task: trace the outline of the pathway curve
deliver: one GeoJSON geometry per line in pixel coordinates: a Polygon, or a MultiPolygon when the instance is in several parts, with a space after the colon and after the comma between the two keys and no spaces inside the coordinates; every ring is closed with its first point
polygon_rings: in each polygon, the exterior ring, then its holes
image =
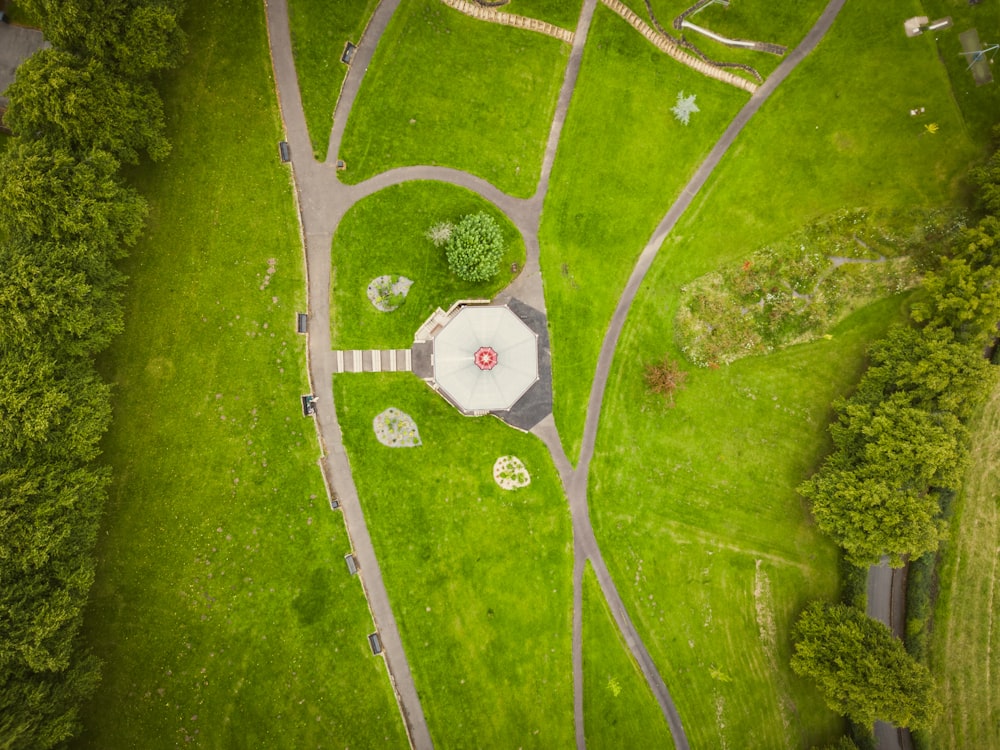
{"type": "MultiPolygon", "coordinates": [[[[372,616],[383,643],[383,654],[412,746],[420,749],[433,746],[353,480],[333,400],[332,377],[338,364],[331,348],[330,314],[331,246],[335,229],[353,203],[388,186],[414,180],[437,180],[465,187],[497,205],[515,224],[525,240],[527,256],[524,270],[500,298],[515,296],[544,312],[537,237],[543,204],[562,129],[579,72],[584,47],[597,0],[584,0],[545,150],[538,188],[531,198],[517,200],[481,179],[455,169],[421,166],[394,169],[352,186],[341,184],[334,168],[347,121],[376,46],[401,0],[383,0],[376,9],[359,44],[338,100],[325,164],[313,160],[292,53],[286,0],[267,0],[268,33],[280,106],[290,147],[302,237],[306,256],[310,323],[307,350],[309,378],[318,402],[316,422],[323,455],[320,462],[328,486],[340,502],[372,616]]],[[[821,17],[799,45],[756,92],[728,128],[664,217],[640,256],[606,332],[588,404],[583,443],[578,466],[574,470],[566,456],[551,414],[531,430],[547,444],[569,500],[574,537],[574,568],[573,657],[575,733],[578,748],[585,748],[583,705],[582,582],[586,561],[590,561],[616,622],[662,709],[678,749],[689,747],[681,721],[664,682],[630,618],[605,563],[590,521],[587,499],[589,465],[594,452],[599,417],[612,361],[625,320],[641,283],[664,240],[744,126],[788,74],[813,49],[831,25],[846,0],[831,0],[821,17]]]]}

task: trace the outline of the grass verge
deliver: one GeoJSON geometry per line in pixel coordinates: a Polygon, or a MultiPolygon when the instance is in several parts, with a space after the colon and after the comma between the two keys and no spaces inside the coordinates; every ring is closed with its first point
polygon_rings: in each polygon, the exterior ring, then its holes
{"type": "MultiPolygon", "coordinates": [[[[826,5],[825,0],[810,0],[796,3],[734,3],[726,7],[717,4],[709,6],[687,20],[724,37],[783,45],[790,49],[795,46],[817,19],[826,5]]],[[[783,57],[758,51],[732,47],[712,40],[700,33],[685,29],[683,35],[710,59],[721,62],[734,62],[752,66],[765,78],[779,65],[783,57]]],[[[672,36],[679,37],[682,33],[673,28],[673,19],[694,4],[692,0],[651,0],[651,5],[658,21],[672,36]]],[[[625,0],[626,4],[645,22],[652,25],[644,0],[625,0]]],[[[733,71],[740,75],[752,79],[739,71],[733,71]]]]}
{"type": "Polygon", "coordinates": [[[589,392],[605,330],[634,263],[667,208],[747,97],[744,92],[700,75],[665,56],[605,6],[598,6],[588,38],[578,81],[559,146],[544,210],[539,240],[547,306],[552,337],[555,416],[568,455],[574,460],[579,451],[589,392]],[[675,120],[670,111],[678,91],[696,95],[699,111],[686,126],[675,120]]]}
{"type": "Polygon", "coordinates": [[[933,730],[927,733],[927,746],[941,748],[1000,747],[1000,727],[993,718],[1000,712],[1000,698],[990,678],[1000,670],[1000,628],[995,627],[995,603],[1000,595],[1000,579],[997,575],[997,550],[1000,545],[1000,510],[996,501],[1000,494],[1000,388],[996,388],[971,428],[972,440],[970,463],[952,520],[950,538],[942,550],[934,624],[930,637],[930,663],[944,709],[933,730]]]}
{"type": "Polygon", "coordinates": [[[341,177],[354,184],[394,167],[423,164],[447,166],[471,172],[511,195],[527,197],[535,192],[545,146],[570,46],[541,34],[479,21],[461,14],[434,0],[417,0],[401,5],[384,33],[347,124],[340,155],[348,167],[341,177]]]}
{"type": "Polygon", "coordinates": [[[347,41],[357,44],[370,18],[378,4],[378,0],[342,0],[333,3],[320,0],[289,0],[288,7],[295,64],[305,117],[315,158],[320,161],[326,160],[333,114],[348,67],[341,60],[347,41]]]}
{"type": "Polygon", "coordinates": [[[806,746],[832,741],[843,727],[815,692],[788,670],[789,630],[802,605],[811,598],[836,598],[836,549],[816,531],[795,488],[812,471],[828,445],[829,402],[853,388],[863,367],[865,347],[901,314],[901,298],[894,297],[853,314],[835,328],[832,339],[793,347],[765,357],[747,358],[719,370],[691,370],[673,411],[645,391],[641,365],[667,354],[675,356],[673,323],[681,285],[836,210],[857,205],[859,191],[871,209],[940,206],[954,199],[974,149],[966,134],[930,40],[907,40],[896,32],[899,18],[910,16],[911,3],[898,2],[879,7],[846,5],[828,37],[773,96],[740,137],[703,192],[664,245],[636,301],[622,337],[608,389],[591,481],[596,532],[622,595],[674,694],[693,746],[806,746]],[[907,111],[917,97],[934,108],[941,131],[931,136],[907,111]],[[873,107],[875,89],[887,94],[873,107]]]}
{"type": "Polygon", "coordinates": [[[618,588],[673,694],[693,747],[751,746],[756,747],[821,744],[839,735],[841,723],[812,688],[789,671],[790,629],[802,606],[812,598],[835,599],[838,585],[836,547],[813,526],[806,505],[794,490],[828,448],[826,436],[831,401],[852,389],[863,367],[866,346],[901,309],[899,296],[863,309],[835,328],[831,339],[793,347],[765,357],[747,358],[719,370],[689,369],[686,389],[676,395],[673,410],[646,389],[641,365],[645,357],[661,356],[673,320],[649,285],[643,291],[627,327],[611,378],[591,478],[591,505],[597,535],[618,588]]]}
{"type": "Polygon", "coordinates": [[[274,158],[273,143],[281,137],[273,87],[261,4],[233,1],[189,6],[185,23],[191,47],[182,69],[166,78],[165,95],[173,153],[165,163],[136,171],[133,178],[153,208],[148,230],[126,266],[130,281],[126,303],[126,331],[110,351],[102,368],[115,386],[115,421],[103,447],[115,477],[98,547],[99,565],[85,622],[86,636],[104,663],[104,679],[88,710],[80,747],[280,747],[329,745],[406,747],[406,737],[383,663],[371,656],[365,636],[373,627],[358,581],[349,576],[342,558],[349,547],[341,518],[329,509],[316,460],[318,448],[312,423],[301,416],[298,397],[306,388],[303,341],[294,334],[294,314],[304,303],[303,264],[289,174],[274,158]]]}
{"type": "MultiPolygon", "coordinates": [[[[963,50],[958,35],[971,28],[977,28],[984,45],[998,43],[997,32],[1000,27],[1000,4],[985,2],[972,5],[965,0],[923,0],[918,4],[923,7],[921,14],[933,19],[949,16],[953,19],[954,27],[927,36],[936,42],[940,61],[947,71],[952,85],[953,95],[961,110],[971,137],[978,143],[987,144],[992,129],[1000,120],[1000,80],[989,84],[977,86],[968,67],[970,58],[961,54],[963,50]]],[[[1000,76],[1000,72],[992,65],[995,76],[1000,76]]],[[[997,54],[995,50],[991,56],[995,62],[997,54]]]]}
{"type": "Polygon", "coordinates": [[[584,579],[583,596],[584,716],[587,747],[593,750],[624,748],[665,748],[674,745],[671,733],[658,704],[637,664],[631,655],[613,619],[596,577],[588,561],[584,579]]]}
{"type": "Polygon", "coordinates": [[[519,232],[500,210],[474,193],[463,188],[439,182],[412,182],[388,188],[366,198],[351,208],[340,224],[333,242],[333,277],[331,305],[332,346],[340,349],[409,347],[418,328],[439,306],[445,309],[459,299],[490,299],[513,280],[512,263],[524,266],[525,246],[519,232]],[[444,221],[455,223],[464,215],[481,211],[491,215],[502,229],[507,249],[496,278],[490,282],[475,284],[463,281],[449,271],[444,249],[436,247],[425,235],[431,227],[444,221]],[[380,312],[367,298],[367,287],[372,280],[384,274],[403,275],[414,282],[401,306],[393,312],[380,312]]]}
{"type": "Polygon", "coordinates": [[[339,416],[356,483],[411,668],[434,741],[439,747],[569,747],[573,741],[573,705],[571,651],[572,549],[569,514],[554,467],[542,443],[490,417],[465,418],[411,374],[335,375],[334,386],[339,416]],[[372,419],[388,407],[401,409],[416,421],[422,445],[414,448],[388,448],[376,441],[372,419]],[[511,492],[501,490],[493,480],[493,463],[503,454],[520,457],[531,476],[531,485],[511,492]]]}
{"type": "Polygon", "coordinates": [[[565,29],[575,30],[582,5],[582,0],[512,0],[506,5],[498,9],[500,12],[521,15],[542,20],[565,29]]]}

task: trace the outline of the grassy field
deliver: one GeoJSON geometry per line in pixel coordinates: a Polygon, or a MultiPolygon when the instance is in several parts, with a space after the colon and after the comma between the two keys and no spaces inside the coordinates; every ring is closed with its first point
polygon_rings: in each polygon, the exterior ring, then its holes
{"type": "Polygon", "coordinates": [[[665,56],[608,9],[598,5],[587,43],[579,78],[562,136],[544,209],[539,240],[550,329],[552,333],[555,415],[568,454],[573,461],[579,450],[588,395],[603,335],[636,258],[669,205],[726,125],[748,98],[745,92],[703,77],[665,56]],[[680,91],[696,95],[700,112],[693,114],[688,127],[675,120],[670,111],[680,91]]]}
{"type": "Polygon", "coordinates": [[[261,4],[232,1],[188,6],[186,22],[191,48],[182,69],[168,78],[165,91],[173,153],[164,164],[138,170],[133,178],[153,209],[146,236],[127,263],[126,331],[107,355],[103,370],[115,386],[115,422],[103,446],[115,477],[99,542],[99,566],[85,625],[88,640],[104,664],[102,685],[85,713],[85,730],[76,748],[249,747],[408,746],[383,661],[372,656],[365,637],[373,628],[358,580],[350,577],[341,557],[349,548],[341,517],[329,509],[316,460],[319,452],[312,422],[301,417],[298,397],[306,388],[303,340],[294,334],[294,315],[304,304],[303,262],[288,171],[278,163],[273,143],[281,137],[261,4]]]}
{"type": "Polygon", "coordinates": [[[1000,696],[991,675],[1000,670],[1000,628],[995,627],[995,604],[1000,594],[1000,579],[997,575],[997,550],[1000,545],[1000,509],[996,500],[1000,495],[1000,388],[997,388],[973,424],[971,461],[960,497],[956,502],[949,541],[943,546],[939,574],[939,590],[931,639],[931,667],[938,685],[938,696],[945,708],[933,730],[927,733],[928,747],[940,748],[1000,747],[1000,726],[995,719],[1000,713],[1000,696]]]}
{"type": "Polygon", "coordinates": [[[336,375],[333,386],[345,442],[373,541],[432,736],[437,747],[570,747],[574,739],[571,654],[572,550],[569,514],[554,467],[542,443],[490,417],[465,418],[412,374],[336,375]],[[398,408],[415,419],[423,445],[413,448],[387,448],[376,441],[371,420],[389,406],[398,408]],[[509,492],[499,489],[491,472],[496,459],[504,455],[518,455],[532,476],[530,486],[509,492]]]}
{"type": "Polygon", "coordinates": [[[349,167],[341,178],[353,184],[393,167],[420,164],[449,166],[471,172],[513,196],[527,197],[534,193],[540,173],[543,151],[570,47],[548,36],[471,19],[434,0],[415,0],[400,6],[383,36],[348,121],[340,155],[349,167]]]}
{"type": "MultiPolygon", "coordinates": [[[[790,49],[797,43],[816,20],[826,4],[825,0],[808,0],[807,2],[781,3],[737,2],[727,7],[713,4],[688,19],[694,24],[730,38],[766,42],[783,45],[790,49]]],[[[710,59],[722,62],[735,62],[752,66],[765,78],[784,58],[769,53],[730,47],[691,30],[686,30],[682,34],[710,59]]],[[[672,27],[673,19],[693,4],[693,0],[652,0],[651,5],[658,21],[674,37],[682,35],[672,27]]],[[[651,23],[645,0],[625,0],[626,4],[644,21],[651,23]]],[[[741,76],[746,74],[734,70],[741,76]]]]}
{"type": "Polygon", "coordinates": [[[330,3],[323,0],[289,0],[288,7],[294,57],[303,107],[315,157],[321,161],[326,158],[333,114],[348,67],[340,60],[348,40],[357,45],[368,21],[378,4],[378,0],[349,0],[330,3]]]}
{"type": "Polygon", "coordinates": [[[583,0],[512,0],[508,4],[499,9],[501,12],[541,19],[557,26],[572,30],[576,28],[583,0]]]}
{"type": "Polygon", "coordinates": [[[834,598],[837,592],[836,549],[818,534],[795,487],[812,472],[826,449],[831,400],[850,391],[863,368],[865,347],[901,312],[902,298],[892,298],[857,312],[833,330],[833,337],[711,371],[681,362],[690,375],[673,411],[645,391],[642,366],[667,354],[680,357],[674,346],[674,319],[681,286],[702,274],[742,259],[760,245],[780,238],[837,209],[864,204],[876,208],[947,205],[959,195],[961,178],[976,150],[961,121],[931,39],[908,40],[897,32],[898,19],[914,15],[912,3],[899,1],[877,7],[847,4],[828,38],[781,87],[745,131],[661,251],[629,317],[611,377],[591,480],[591,509],[607,562],[674,695],[694,747],[807,745],[833,740],[841,730],[840,721],[787,668],[790,626],[803,604],[811,597],[834,598]],[[907,110],[919,102],[941,127],[933,136],[907,110]]]}
{"type": "Polygon", "coordinates": [[[440,306],[446,310],[458,299],[490,299],[513,279],[512,262],[524,266],[525,246],[519,233],[502,212],[477,195],[460,187],[434,182],[414,182],[388,188],[365,199],[352,208],[341,223],[333,242],[333,277],[331,307],[333,348],[408,348],[418,327],[440,306]],[[503,231],[508,251],[500,264],[500,272],[493,282],[474,284],[462,281],[449,270],[443,248],[437,248],[426,236],[427,229],[444,221],[457,222],[462,216],[482,211],[494,216],[503,231]],[[369,282],[384,274],[403,275],[414,282],[403,304],[391,313],[378,311],[369,301],[366,292],[369,282]]]}
{"type": "Polygon", "coordinates": [[[693,747],[755,747],[808,746],[835,737],[842,727],[812,688],[788,671],[790,628],[802,606],[811,599],[837,596],[837,548],[817,531],[796,488],[828,448],[826,435],[831,400],[850,391],[863,368],[865,347],[900,309],[899,297],[876,304],[851,317],[833,331],[833,339],[793,347],[765,357],[747,358],[717,370],[689,369],[687,388],[678,394],[673,410],[645,389],[642,373],[643,360],[664,352],[663,341],[669,341],[670,321],[656,295],[645,294],[624,332],[622,354],[613,370],[592,473],[592,515],[605,557],[629,610],[673,693],[693,747]]]}
{"type": "MultiPolygon", "coordinates": [[[[986,45],[998,43],[997,32],[1000,27],[1000,5],[994,2],[984,2],[972,7],[967,0],[922,0],[923,14],[932,19],[951,16],[955,25],[950,29],[939,31],[934,36],[941,61],[946,68],[951,80],[955,99],[960,107],[970,135],[979,143],[984,143],[988,140],[991,130],[1000,120],[1000,81],[977,87],[968,68],[970,57],[963,56],[959,35],[970,28],[977,28],[982,42],[986,45]]],[[[994,63],[992,67],[995,77],[1000,77],[1000,72],[994,63]]],[[[998,53],[993,51],[991,58],[995,61],[998,53]]]]}
{"type": "Polygon", "coordinates": [[[670,730],[643,674],[629,652],[615,623],[589,563],[585,571],[583,596],[584,716],[587,747],[593,750],[628,748],[666,748],[674,746],[670,730]]]}

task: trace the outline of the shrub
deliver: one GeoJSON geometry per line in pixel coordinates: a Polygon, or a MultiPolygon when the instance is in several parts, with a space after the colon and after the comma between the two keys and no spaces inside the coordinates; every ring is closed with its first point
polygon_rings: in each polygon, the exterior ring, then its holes
{"type": "Polygon", "coordinates": [[[450,268],[459,278],[471,282],[485,282],[493,278],[499,272],[499,265],[504,253],[504,239],[500,228],[492,217],[481,212],[463,217],[454,227],[445,244],[446,257],[450,268]]]}
{"type": "Polygon", "coordinates": [[[443,247],[450,239],[454,230],[454,225],[446,221],[434,225],[426,232],[425,236],[438,248],[443,247]]]}
{"type": "Polygon", "coordinates": [[[662,394],[670,407],[674,407],[674,393],[683,388],[687,373],[680,370],[678,362],[669,358],[665,358],[660,362],[647,365],[645,371],[645,379],[648,387],[653,393],[662,394]]]}

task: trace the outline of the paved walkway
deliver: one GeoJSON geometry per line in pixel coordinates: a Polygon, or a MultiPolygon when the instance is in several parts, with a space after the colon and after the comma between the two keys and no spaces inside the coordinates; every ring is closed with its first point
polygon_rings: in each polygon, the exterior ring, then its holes
{"type": "Polygon", "coordinates": [[[408,372],[412,371],[412,358],[410,349],[391,350],[336,350],[332,352],[332,365],[334,373],[408,372]]]}
{"type": "MultiPolygon", "coordinates": [[[[522,234],[527,250],[526,266],[518,278],[500,297],[501,302],[516,298],[543,312],[545,308],[539,264],[538,229],[555,155],[578,74],[589,27],[598,0],[584,0],[546,148],[538,187],[531,199],[513,199],[481,179],[457,170],[437,167],[410,167],[391,170],[352,187],[339,183],[334,166],[347,120],[379,39],[399,4],[399,0],[382,0],[358,45],[335,111],[326,164],[313,160],[292,55],[286,0],[268,0],[268,28],[276,82],[292,160],[307,267],[310,325],[307,350],[310,382],[319,402],[316,421],[323,457],[320,462],[327,482],[340,501],[372,615],[383,644],[383,654],[412,746],[431,749],[432,742],[381,575],[341,437],[332,390],[332,374],[344,370],[341,354],[331,351],[330,315],[331,245],[336,227],[353,203],[385,187],[411,180],[439,180],[471,189],[503,210],[522,234]]],[[[591,525],[587,503],[588,475],[608,376],[621,331],[640,284],[664,240],[744,126],[793,68],[813,49],[831,25],[846,0],[832,0],[813,29],[759,89],[739,113],[668,212],[640,256],[606,332],[589,400],[580,462],[575,470],[568,461],[550,414],[531,430],[546,443],[558,470],[570,505],[574,537],[574,572],[573,653],[575,728],[577,748],[585,748],[583,707],[582,582],[586,561],[590,560],[619,629],[648,682],[670,726],[677,749],[689,747],[681,721],[664,682],[632,622],[606,566],[591,525]]]]}
{"type": "MultiPolygon", "coordinates": [[[[890,568],[888,558],[883,558],[879,565],[870,567],[867,576],[867,603],[866,614],[888,626],[895,637],[902,639],[905,629],[905,591],[908,566],[904,568],[890,568]]],[[[874,732],[878,750],[913,750],[912,738],[909,729],[896,727],[886,722],[875,721],[874,732]]]]}

